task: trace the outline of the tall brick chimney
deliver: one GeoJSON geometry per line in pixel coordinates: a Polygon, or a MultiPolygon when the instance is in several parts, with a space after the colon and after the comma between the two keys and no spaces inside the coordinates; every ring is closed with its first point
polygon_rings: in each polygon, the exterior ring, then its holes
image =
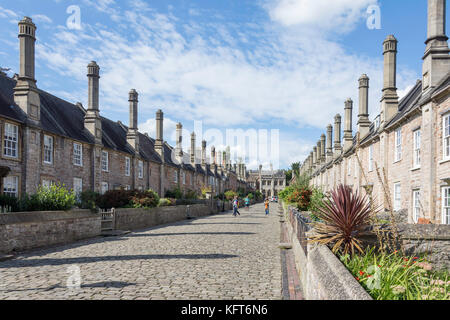
{"type": "Polygon", "coordinates": [[[96,62],[93,61],[87,65],[88,73],[87,71],[88,83],[88,108],[84,120],[85,127],[95,138],[95,143],[101,146],[102,142],[102,126],[100,117],[99,112],[99,81],[100,77],[99,75],[100,69],[96,62]]]}
{"type": "Polygon", "coordinates": [[[448,38],[446,35],[446,0],[428,0],[428,19],[426,47],[425,53],[423,59],[423,90],[426,91],[435,87],[440,80],[450,71],[450,60],[448,43],[447,42],[448,38]]]}
{"type": "Polygon", "coordinates": [[[202,142],[202,152],[201,156],[202,156],[201,164],[204,170],[206,170],[206,142],[204,139],[202,142]]]}
{"type": "Polygon", "coordinates": [[[192,132],[191,135],[191,140],[190,157],[191,163],[194,167],[195,169],[196,161],[196,137],[195,132],[192,132]]]}
{"type": "Polygon", "coordinates": [[[326,161],[326,138],[325,134],[322,134],[320,139],[321,143],[321,151],[320,149],[321,157],[321,162],[323,165],[326,161]]]}
{"type": "Polygon", "coordinates": [[[132,146],[136,153],[140,152],[139,151],[139,146],[138,123],[138,94],[135,89],[131,89],[129,93],[129,125],[127,135],[127,142],[132,146]]]}
{"type": "Polygon", "coordinates": [[[370,124],[368,107],[369,95],[368,97],[369,91],[369,79],[367,75],[363,74],[359,80],[359,104],[358,127],[358,131],[361,139],[367,136],[369,132],[371,123],[370,124]]]}
{"type": "Polygon", "coordinates": [[[341,136],[341,118],[340,114],[337,114],[334,119],[335,120],[334,133],[334,156],[335,158],[339,157],[342,153],[341,136]]]}
{"type": "Polygon", "coordinates": [[[182,129],[183,127],[181,123],[180,122],[176,124],[176,156],[177,160],[181,163],[183,159],[182,140],[182,129]]]}
{"type": "Polygon", "coordinates": [[[215,148],[213,145],[211,148],[211,157],[210,161],[211,169],[212,172],[215,172],[216,168],[216,153],[215,148]]]}
{"type": "Polygon", "coordinates": [[[162,160],[163,162],[164,160],[164,151],[163,142],[164,144],[163,135],[163,127],[164,115],[161,109],[158,109],[156,113],[156,133],[155,146],[155,150],[160,156],[162,160]]]}
{"type": "Polygon", "coordinates": [[[344,138],[343,136],[344,144],[344,152],[348,151],[352,146],[353,145],[352,124],[352,123],[353,101],[349,98],[348,98],[345,103],[345,119],[344,138]]]}
{"type": "Polygon", "coordinates": [[[14,89],[14,101],[27,115],[29,119],[37,123],[40,121],[40,98],[36,87],[35,70],[35,43],[36,27],[31,18],[25,16],[18,24],[19,28],[18,39],[19,37],[20,63],[20,68],[18,80],[15,88],[14,89]]]}
{"type": "Polygon", "coordinates": [[[332,138],[333,132],[333,128],[331,124],[330,123],[327,127],[326,146],[326,161],[327,163],[333,159],[333,142],[332,138]]]}
{"type": "Polygon", "coordinates": [[[318,159],[317,155],[317,151],[318,147],[316,146],[314,146],[313,149],[313,169],[315,169],[317,167],[318,163],[317,159],[318,159]]]}
{"type": "Polygon", "coordinates": [[[381,127],[384,127],[394,116],[398,111],[398,99],[396,84],[397,51],[397,47],[398,41],[393,35],[389,35],[383,43],[384,67],[384,79],[383,83],[380,118],[381,118],[381,127]]]}

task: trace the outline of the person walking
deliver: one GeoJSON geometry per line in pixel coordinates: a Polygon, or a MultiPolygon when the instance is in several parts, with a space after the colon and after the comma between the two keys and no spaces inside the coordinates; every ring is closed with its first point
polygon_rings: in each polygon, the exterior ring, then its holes
{"type": "Polygon", "coordinates": [[[250,201],[249,197],[248,196],[244,199],[245,203],[245,204],[247,211],[249,211],[250,201]]]}
{"type": "Polygon", "coordinates": [[[265,205],[265,214],[268,215],[269,215],[269,200],[270,199],[266,198],[264,203],[265,205]]]}
{"type": "Polygon", "coordinates": [[[239,203],[238,198],[239,197],[235,196],[233,202],[233,216],[236,216],[237,214],[241,215],[240,214],[238,210],[239,203]]]}

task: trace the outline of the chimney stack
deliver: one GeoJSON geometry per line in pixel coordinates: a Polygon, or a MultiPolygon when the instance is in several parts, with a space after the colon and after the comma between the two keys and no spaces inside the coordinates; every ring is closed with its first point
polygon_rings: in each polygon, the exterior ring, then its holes
{"type": "Polygon", "coordinates": [[[322,134],[320,139],[321,143],[320,145],[321,147],[320,154],[321,152],[321,163],[324,164],[325,164],[326,160],[326,138],[325,134],[322,134]]]}
{"type": "Polygon", "coordinates": [[[196,137],[195,132],[192,132],[191,135],[191,140],[190,157],[191,163],[194,167],[195,169],[196,161],[196,137]]]}
{"type": "Polygon", "coordinates": [[[335,158],[339,157],[342,153],[341,138],[341,116],[338,114],[334,117],[335,122],[334,131],[335,129],[334,135],[335,139],[334,144],[334,154],[335,158]]]}
{"type": "Polygon", "coordinates": [[[448,43],[447,42],[448,38],[446,35],[446,0],[428,0],[428,21],[426,47],[425,53],[423,59],[423,90],[426,91],[435,87],[440,80],[450,71],[450,60],[448,43]]]}
{"type": "Polygon", "coordinates": [[[316,146],[314,146],[313,149],[313,168],[314,170],[317,166],[317,151],[318,147],[316,146]]]}
{"type": "Polygon", "coordinates": [[[139,152],[139,147],[138,124],[138,94],[134,88],[129,93],[129,126],[127,134],[127,141],[133,148],[137,152],[139,152]]]}
{"type": "Polygon", "coordinates": [[[211,171],[214,172],[215,172],[216,168],[216,153],[215,148],[213,145],[211,148],[211,161],[210,159],[211,171]]]}
{"type": "Polygon", "coordinates": [[[163,161],[164,161],[164,151],[163,142],[164,144],[163,135],[163,128],[164,114],[160,108],[156,113],[156,129],[155,150],[160,156],[163,161]]]}
{"type": "Polygon", "coordinates": [[[177,123],[176,128],[176,156],[179,162],[182,162],[183,158],[182,141],[182,125],[181,123],[177,123]]]}
{"type": "Polygon", "coordinates": [[[19,37],[20,63],[20,68],[18,80],[15,88],[14,89],[14,101],[30,119],[38,123],[40,120],[40,98],[36,87],[35,72],[35,43],[36,27],[31,18],[25,16],[18,24],[19,28],[18,39],[19,37]]]}
{"type": "Polygon", "coordinates": [[[332,136],[333,128],[331,124],[330,123],[327,127],[327,133],[326,142],[327,140],[326,149],[326,161],[327,163],[331,161],[333,158],[333,143],[332,136]]]}
{"type": "Polygon", "coordinates": [[[206,142],[204,139],[202,142],[202,160],[201,164],[204,170],[206,170],[206,142]]]}
{"type": "Polygon", "coordinates": [[[381,105],[382,104],[380,113],[381,117],[381,127],[384,127],[394,116],[398,111],[398,98],[396,84],[397,48],[398,41],[393,35],[389,35],[383,43],[384,67],[384,76],[381,105]]]}
{"type": "Polygon", "coordinates": [[[101,121],[99,113],[99,75],[100,69],[96,62],[92,61],[87,67],[88,71],[87,73],[88,81],[88,108],[85,117],[84,121],[86,129],[95,137],[95,143],[101,145],[102,143],[102,128],[101,121]]]}
{"type": "Polygon", "coordinates": [[[344,152],[348,151],[353,145],[352,125],[352,121],[353,101],[349,98],[348,98],[345,103],[345,119],[344,138],[343,136],[344,144],[344,152]]]}
{"type": "Polygon", "coordinates": [[[359,78],[359,104],[358,127],[358,131],[360,135],[360,139],[363,139],[369,132],[371,124],[369,118],[368,106],[369,96],[368,97],[369,89],[369,79],[365,73],[359,78]]]}

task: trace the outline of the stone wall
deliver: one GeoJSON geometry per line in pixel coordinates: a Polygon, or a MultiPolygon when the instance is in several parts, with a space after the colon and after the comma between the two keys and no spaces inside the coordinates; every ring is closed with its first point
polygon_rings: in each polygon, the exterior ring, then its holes
{"type": "Polygon", "coordinates": [[[217,212],[217,209],[212,209],[209,205],[201,204],[195,204],[197,205],[181,206],[174,206],[160,207],[148,209],[116,209],[116,215],[115,228],[119,230],[128,230],[141,229],[151,227],[158,225],[171,223],[187,219],[188,218],[202,217],[217,212]]]}
{"type": "Polygon", "coordinates": [[[83,239],[97,236],[101,234],[101,219],[100,215],[91,213],[89,210],[76,210],[72,211],[36,212],[14,213],[0,214],[0,253],[7,253],[52,245],[68,243],[83,239]]]}
{"type": "Polygon", "coordinates": [[[347,269],[331,251],[325,246],[308,244],[306,240],[307,237],[305,233],[310,227],[306,224],[311,222],[307,216],[290,207],[284,207],[287,235],[292,244],[292,249],[294,253],[295,261],[304,295],[306,300],[373,300],[370,296],[359,283],[358,283],[347,269]]]}

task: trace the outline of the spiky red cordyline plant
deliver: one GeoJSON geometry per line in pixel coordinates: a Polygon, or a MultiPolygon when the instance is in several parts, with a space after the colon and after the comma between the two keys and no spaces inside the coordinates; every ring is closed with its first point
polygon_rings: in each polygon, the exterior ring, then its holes
{"type": "Polygon", "coordinates": [[[332,250],[335,253],[340,250],[345,254],[354,254],[356,249],[362,253],[363,252],[360,237],[368,233],[366,231],[369,224],[369,220],[372,210],[367,197],[355,192],[349,187],[341,184],[335,190],[331,191],[331,197],[327,197],[322,206],[317,214],[321,221],[314,223],[314,228],[315,234],[312,236],[310,241],[326,245],[333,245],[332,250]]]}

